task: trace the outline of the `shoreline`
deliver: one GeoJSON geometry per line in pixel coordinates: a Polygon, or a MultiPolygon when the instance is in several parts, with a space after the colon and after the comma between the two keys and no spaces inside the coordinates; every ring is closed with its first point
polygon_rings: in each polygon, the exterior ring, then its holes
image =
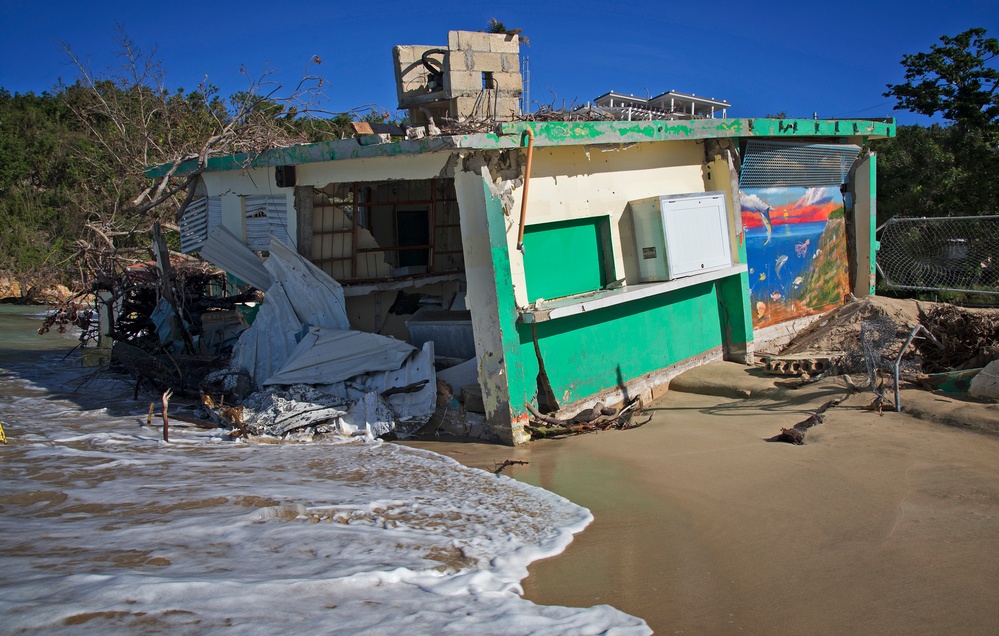
{"type": "MultiPolygon", "coordinates": [[[[803,447],[765,441],[808,416],[813,408],[844,391],[830,380],[792,393],[743,400],[671,391],[649,408],[654,419],[641,428],[534,442],[522,448],[443,442],[412,442],[488,471],[506,459],[531,462],[506,468],[503,474],[547,489],[591,510],[596,519],[558,556],[533,563],[523,584],[526,598],[541,604],[588,606],[605,603],[645,620],[658,633],[842,634],[847,633],[999,633],[999,614],[994,607],[994,591],[999,585],[999,470],[999,437],[942,425],[903,413],[866,411],[870,393],[857,394],[828,412],[824,423],[809,430],[803,447]]],[[[903,402],[943,415],[954,410],[953,400],[921,391],[903,391],[903,402]]],[[[967,418],[995,419],[994,406],[962,403],[967,418]]]]}

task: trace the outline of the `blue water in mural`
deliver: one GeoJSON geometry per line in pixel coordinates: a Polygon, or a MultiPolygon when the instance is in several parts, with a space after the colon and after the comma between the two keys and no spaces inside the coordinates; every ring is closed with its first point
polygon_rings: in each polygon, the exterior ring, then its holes
{"type": "Polygon", "coordinates": [[[768,302],[786,302],[800,297],[804,291],[804,282],[818,255],[819,240],[826,226],[826,221],[775,225],[770,241],[766,245],[767,232],[764,227],[746,229],[746,243],[751,299],[753,304],[759,301],[768,302]]]}

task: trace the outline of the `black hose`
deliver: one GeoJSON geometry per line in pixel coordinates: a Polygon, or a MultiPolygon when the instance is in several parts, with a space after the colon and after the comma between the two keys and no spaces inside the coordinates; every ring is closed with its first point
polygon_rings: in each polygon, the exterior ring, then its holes
{"type": "Polygon", "coordinates": [[[431,75],[437,77],[442,77],[443,73],[443,61],[438,61],[427,56],[439,54],[443,56],[449,53],[448,49],[435,48],[425,50],[421,57],[421,62],[431,75]]]}

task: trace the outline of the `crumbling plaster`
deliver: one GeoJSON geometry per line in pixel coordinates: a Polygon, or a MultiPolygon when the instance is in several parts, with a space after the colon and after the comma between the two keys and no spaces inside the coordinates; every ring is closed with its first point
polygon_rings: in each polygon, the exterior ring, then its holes
{"type": "Polygon", "coordinates": [[[506,444],[519,444],[530,440],[524,427],[527,421],[527,413],[523,406],[510,403],[511,396],[524,396],[524,373],[518,354],[519,349],[515,327],[516,311],[513,300],[509,261],[503,230],[504,207],[494,192],[495,181],[488,164],[478,152],[466,159],[455,175],[455,187],[461,211],[461,226],[467,287],[466,302],[472,310],[473,334],[486,419],[490,431],[506,444]]]}

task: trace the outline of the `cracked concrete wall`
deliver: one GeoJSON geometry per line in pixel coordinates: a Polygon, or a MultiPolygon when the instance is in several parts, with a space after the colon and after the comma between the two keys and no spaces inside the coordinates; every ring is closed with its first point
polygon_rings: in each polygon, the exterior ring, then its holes
{"type": "Polygon", "coordinates": [[[445,116],[455,119],[475,118],[509,121],[520,115],[520,97],[523,91],[523,80],[520,73],[519,38],[515,35],[467,31],[449,31],[447,45],[436,46],[422,45],[402,45],[392,48],[399,107],[409,109],[409,119],[413,125],[426,125],[433,116],[438,122],[445,116]],[[431,49],[447,50],[445,54],[435,53],[428,58],[441,65],[441,87],[431,87],[428,82],[431,72],[422,64],[422,54],[431,49]]]}
{"type": "Polygon", "coordinates": [[[520,345],[515,325],[517,316],[510,279],[509,255],[505,238],[507,219],[505,207],[494,193],[496,180],[490,168],[490,163],[499,170],[495,152],[490,158],[480,153],[473,153],[464,157],[455,175],[455,184],[461,212],[461,225],[467,286],[466,301],[471,311],[479,378],[489,431],[506,444],[519,444],[530,440],[524,428],[528,418],[523,403],[527,391],[521,361],[520,345]]]}

